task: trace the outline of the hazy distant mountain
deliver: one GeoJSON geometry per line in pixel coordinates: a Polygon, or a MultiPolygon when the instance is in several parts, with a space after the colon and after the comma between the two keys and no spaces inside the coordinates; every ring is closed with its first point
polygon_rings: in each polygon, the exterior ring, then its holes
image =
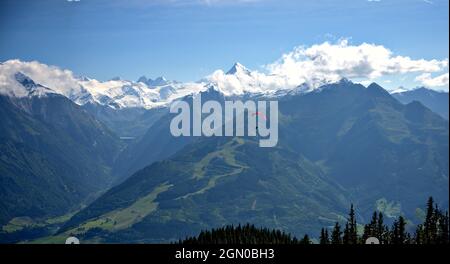
{"type": "Polygon", "coordinates": [[[114,181],[110,174],[110,168],[120,148],[118,139],[102,124],[67,98],[55,93],[51,89],[41,86],[23,74],[19,73],[15,75],[17,83],[30,91],[28,96],[19,98],[0,95],[0,166],[0,197],[1,201],[0,212],[0,224],[3,225],[15,217],[32,217],[36,218],[60,215],[80,207],[83,203],[93,199],[99,191],[104,190],[114,181]]]}
{"type": "Polygon", "coordinates": [[[140,108],[118,108],[118,109],[96,103],[87,103],[81,106],[82,108],[91,114],[98,120],[104,124],[118,136],[127,141],[138,139],[145,134],[154,123],[158,121],[161,116],[169,110],[163,107],[150,109],[140,108]]]}
{"type": "Polygon", "coordinates": [[[139,78],[137,82],[141,82],[144,83],[149,86],[152,87],[162,86],[170,84],[175,82],[169,81],[163,77],[158,77],[155,79],[154,80],[146,77],[147,76],[143,76],[139,78]]]}
{"type": "Polygon", "coordinates": [[[449,118],[449,92],[439,92],[429,89],[423,87],[412,90],[397,93],[392,94],[396,99],[405,104],[410,103],[414,101],[418,101],[430,109],[434,112],[437,113],[443,117],[448,120],[449,118]]]}
{"type": "MultiPolygon", "coordinates": [[[[122,151],[114,168],[115,173],[123,178],[127,177],[139,170],[147,166],[156,161],[159,161],[169,157],[185,146],[193,141],[194,137],[173,137],[170,132],[170,122],[173,116],[166,110],[165,112],[161,111],[154,115],[158,115],[159,119],[153,123],[150,129],[140,138],[133,142],[122,151]]],[[[202,101],[215,100],[223,103],[225,99],[223,95],[217,91],[212,86],[206,91],[201,93],[202,97],[202,101]]],[[[183,99],[192,105],[192,96],[189,96],[183,99]]]]}
{"type": "MultiPolygon", "coordinates": [[[[279,98],[280,114],[280,138],[277,147],[266,149],[258,147],[254,138],[195,138],[169,158],[154,163],[137,172],[119,185],[113,188],[85,209],[74,216],[61,232],[79,233],[87,239],[95,237],[111,242],[146,242],[165,241],[196,233],[201,229],[232,223],[252,222],[266,226],[285,230],[294,234],[301,234],[342,220],[349,202],[353,202],[361,213],[358,218],[367,218],[375,208],[384,212],[387,218],[403,214],[412,222],[422,220],[411,214],[431,194],[448,207],[448,122],[416,101],[404,106],[376,83],[367,87],[343,80],[337,83],[326,85],[314,92],[289,95],[279,98]]],[[[158,147],[156,138],[164,138],[164,134],[157,133],[147,146],[148,150],[138,154],[151,153],[152,148],[158,147]]],[[[160,143],[165,146],[170,142],[168,138],[160,143]]]]}

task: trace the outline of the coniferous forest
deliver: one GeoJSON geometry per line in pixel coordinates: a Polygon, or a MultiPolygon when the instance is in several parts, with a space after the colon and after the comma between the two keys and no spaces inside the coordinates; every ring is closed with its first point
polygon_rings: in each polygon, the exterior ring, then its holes
{"type": "MultiPolygon", "coordinates": [[[[411,231],[408,227],[408,221],[402,215],[395,219],[391,225],[386,224],[382,212],[374,212],[369,223],[363,224],[357,223],[355,210],[352,203],[346,222],[343,224],[336,222],[333,228],[322,228],[317,243],[322,244],[365,244],[367,239],[371,237],[377,238],[381,244],[393,244],[397,245],[406,244],[449,244],[449,216],[448,211],[444,211],[437,206],[432,197],[430,197],[427,202],[424,222],[418,225],[411,231]]],[[[202,231],[197,237],[189,237],[184,240],[179,241],[180,244],[314,244],[307,234],[301,239],[279,230],[259,227],[250,224],[236,226],[230,225],[220,228],[202,231]]]]}

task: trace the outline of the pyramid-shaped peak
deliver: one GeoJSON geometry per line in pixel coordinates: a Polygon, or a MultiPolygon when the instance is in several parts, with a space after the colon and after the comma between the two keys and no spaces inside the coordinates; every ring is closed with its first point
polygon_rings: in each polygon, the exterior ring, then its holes
{"type": "Polygon", "coordinates": [[[236,62],[230,69],[226,74],[230,75],[235,74],[239,72],[244,72],[242,73],[250,74],[250,70],[249,70],[243,65],[238,62],[236,62]]]}
{"type": "Polygon", "coordinates": [[[373,82],[366,88],[369,90],[378,91],[382,91],[383,93],[387,91],[386,90],[378,84],[374,82],[373,82]]]}
{"type": "Polygon", "coordinates": [[[169,84],[169,81],[164,77],[160,76],[153,80],[152,79],[148,79],[146,83],[148,84],[146,85],[155,86],[163,86],[169,84]]]}
{"type": "Polygon", "coordinates": [[[136,81],[139,82],[146,83],[148,80],[146,76],[143,76],[139,77],[140,78],[136,81]]]}
{"type": "Polygon", "coordinates": [[[367,91],[371,94],[377,96],[384,96],[391,97],[388,91],[378,84],[374,82],[367,87],[367,91]]]}
{"type": "Polygon", "coordinates": [[[21,72],[18,72],[14,74],[14,76],[15,80],[19,83],[25,88],[28,93],[29,96],[43,96],[49,94],[56,94],[53,90],[49,88],[36,83],[29,77],[21,72]]]}
{"type": "Polygon", "coordinates": [[[340,84],[352,84],[354,83],[350,80],[344,77],[342,78],[337,82],[340,84]]]}

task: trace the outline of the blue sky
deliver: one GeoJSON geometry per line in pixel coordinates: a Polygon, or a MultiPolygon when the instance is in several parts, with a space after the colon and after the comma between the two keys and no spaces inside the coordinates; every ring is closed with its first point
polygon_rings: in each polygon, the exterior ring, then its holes
{"type": "MultiPolygon", "coordinates": [[[[264,71],[264,65],[270,64],[300,45],[307,47],[327,41],[334,44],[344,37],[352,45],[359,45],[365,42],[383,46],[399,56],[407,56],[415,60],[444,60],[448,58],[449,40],[449,17],[447,0],[352,0],[332,1],[318,0],[314,1],[258,0],[180,0],[154,1],[132,0],[127,1],[111,0],[82,0],[78,2],[63,0],[2,0],[0,4],[0,62],[11,59],[32,60],[69,69],[78,74],[105,80],[118,75],[126,79],[134,80],[143,75],[154,77],[162,75],[179,81],[197,80],[217,69],[227,70],[237,60],[249,68],[264,71]]],[[[400,86],[417,86],[418,82],[414,80],[420,72],[377,77],[379,81],[385,81],[385,85],[394,88],[400,86]]],[[[430,79],[448,71],[448,65],[441,70],[431,73],[430,79]]]]}

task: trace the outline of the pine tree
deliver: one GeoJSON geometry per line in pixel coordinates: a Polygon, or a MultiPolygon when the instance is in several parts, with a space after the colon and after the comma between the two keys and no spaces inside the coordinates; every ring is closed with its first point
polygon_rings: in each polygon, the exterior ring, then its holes
{"type": "Polygon", "coordinates": [[[399,244],[399,224],[397,220],[395,220],[393,224],[392,231],[390,232],[390,236],[391,236],[390,240],[392,244],[399,244]]]}
{"type": "Polygon", "coordinates": [[[350,244],[350,238],[349,223],[347,222],[344,229],[343,234],[343,240],[342,238],[343,244],[350,244]]]}
{"type": "Polygon", "coordinates": [[[378,221],[376,227],[376,229],[375,238],[376,236],[379,240],[381,244],[387,244],[388,236],[388,229],[384,224],[384,220],[383,215],[380,211],[378,214],[378,221]]]}
{"type": "Polygon", "coordinates": [[[400,216],[398,220],[398,240],[399,244],[405,244],[407,236],[406,229],[406,222],[403,216],[400,216]]]}
{"type": "Polygon", "coordinates": [[[357,244],[358,239],[357,234],[357,226],[354,208],[352,203],[351,206],[349,214],[349,221],[348,219],[349,225],[349,231],[348,229],[349,235],[349,244],[357,244]]]}
{"type": "Polygon", "coordinates": [[[392,243],[390,237],[391,239],[391,232],[390,228],[386,225],[384,225],[384,230],[381,236],[382,238],[383,243],[386,244],[390,244],[392,243]]]}
{"type": "Polygon", "coordinates": [[[371,238],[371,231],[370,224],[366,224],[365,226],[364,224],[364,229],[362,237],[362,241],[364,241],[368,239],[370,236],[371,238]]]}
{"type": "Polygon", "coordinates": [[[328,230],[324,228],[322,228],[321,233],[319,240],[319,243],[322,244],[330,244],[330,240],[328,234],[328,230]]]}
{"type": "Polygon", "coordinates": [[[404,244],[407,242],[407,238],[409,235],[406,231],[406,222],[403,216],[400,216],[397,221],[396,219],[393,224],[392,231],[388,233],[390,233],[390,238],[388,242],[392,244],[404,244]]]}
{"type": "Polygon", "coordinates": [[[414,236],[414,240],[415,244],[424,244],[424,229],[422,224],[419,224],[416,229],[414,236]]]}
{"type": "Polygon", "coordinates": [[[439,240],[441,244],[448,244],[450,243],[449,238],[449,217],[448,210],[445,214],[445,215],[442,214],[440,218],[440,232],[439,236],[440,238],[439,240]]]}
{"type": "Polygon", "coordinates": [[[322,227],[320,236],[319,241],[319,243],[322,244],[326,244],[324,240],[325,240],[324,233],[325,235],[325,229],[323,228],[322,227]]]}
{"type": "Polygon", "coordinates": [[[449,224],[448,213],[447,211],[444,215],[436,206],[435,211],[435,217],[437,220],[437,226],[436,243],[441,244],[448,244],[449,242],[449,224]]]}
{"type": "Polygon", "coordinates": [[[372,216],[371,222],[370,223],[365,225],[364,228],[364,232],[362,237],[362,241],[364,242],[370,237],[375,237],[379,239],[379,236],[377,231],[378,221],[378,213],[375,211],[372,216]]]}
{"type": "Polygon", "coordinates": [[[336,222],[332,232],[331,239],[331,244],[342,244],[342,234],[340,226],[338,222],[336,222]]]}
{"type": "Polygon", "coordinates": [[[436,208],[434,206],[434,201],[432,197],[428,198],[427,207],[426,218],[424,224],[424,243],[428,244],[432,244],[436,243],[437,231],[437,229],[436,208]]]}
{"type": "Polygon", "coordinates": [[[311,244],[311,240],[310,240],[308,235],[306,233],[303,238],[300,242],[300,244],[311,244]]]}

